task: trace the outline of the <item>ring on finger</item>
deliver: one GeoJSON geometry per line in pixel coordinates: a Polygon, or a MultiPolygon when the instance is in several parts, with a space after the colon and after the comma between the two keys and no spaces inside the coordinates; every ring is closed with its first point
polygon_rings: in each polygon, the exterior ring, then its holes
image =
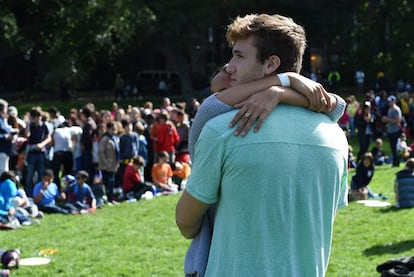
{"type": "Polygon", "coordinates": [[[323,104],[326,105],[327,103],[326,99],[324,98],[326,97],[321,97],[320,101],[322,105],[323,104]]]}
{"type": "Polygon", "coordinates": [[[251,114],[247,112],[243,115],[247,118],[250,118],[251,116],[251,114]]]}

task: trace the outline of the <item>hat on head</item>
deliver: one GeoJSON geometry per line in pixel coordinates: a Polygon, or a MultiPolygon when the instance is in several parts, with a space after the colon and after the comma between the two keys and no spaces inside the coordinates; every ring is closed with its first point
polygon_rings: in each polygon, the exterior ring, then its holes
{"type": "Polygon", "coordinates": [[[69,174],[65,176],[65,181],[69,183],[73,182],[75,179],[76,178],[72,175],[69,175],[69,174]]]}
{"type": "Polygon", "coordinates": [[[9,106],[8,109],[8,114],[12,116],[17,116],[18,114],[17,108],[14,106],[9,106]]]}
{"type": "Polygon", "coordinates": [[[365,101],[364,104],[364,106],[369,107],[371,107],[371,103],[369,101],[365,101]]]}
{"type": "Polygon", "coordinates": [[[386,99],[391,102],[392,101],[396,101],[396,97],[393,95],[390,96],[386,99]]]}

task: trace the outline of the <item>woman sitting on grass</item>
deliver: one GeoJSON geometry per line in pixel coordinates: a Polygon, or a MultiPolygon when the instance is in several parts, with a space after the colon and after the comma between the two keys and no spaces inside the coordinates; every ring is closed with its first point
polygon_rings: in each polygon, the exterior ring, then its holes
{"type": "Polygon", "coordinates": [[[369,152],[365,152],[361,157],[361,159],[357,166],[356,171],[351,180],[350,187],[351,185],[351,190],[356,191],[362,191],[366,190],[369,198],[377,198],[388,199],[380,194],[376,194],[370,189],[369,184],[373,177],[375,171],[374,162],[374,156],[369,152]]]}

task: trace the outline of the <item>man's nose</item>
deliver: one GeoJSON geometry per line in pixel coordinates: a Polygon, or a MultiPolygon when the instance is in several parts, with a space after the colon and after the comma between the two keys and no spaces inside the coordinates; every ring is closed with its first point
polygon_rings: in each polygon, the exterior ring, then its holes
{"type": "Polygon", "coordinates": [[[227,73],[231,73],[230,74],[235,72],[236,68],[229,63],[226,67],[225,69],[227,73]]]}

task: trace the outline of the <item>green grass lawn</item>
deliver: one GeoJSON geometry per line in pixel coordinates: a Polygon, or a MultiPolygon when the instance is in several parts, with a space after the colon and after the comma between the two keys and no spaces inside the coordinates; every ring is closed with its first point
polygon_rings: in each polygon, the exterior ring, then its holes
{"type": "MultiPolygon", "coordinates": [[[[175,207],[180,195],[176,194],[132,203],[123,203],[118,206],[102,208],[95,214],[68,216],[60,215],[46,215],[39,225],[24,227],[15,231],[0,231],[0,249],[20,248],[23,258],[37,256],[40,250],[51,248],[57,249],[57,253],[51,255],[52,262],[46,266],[24,267],[12,271],[11,276],[161,276],[183,276],[183,261],[189,242],[181,236],[175,224],[175,207]]],[[[327,276],[340,277],[380,276],[376,271],[377,265],[395,257],[411,256],[414,252],[414,225],[412,209],[397,210],[392,207],[372,208],[353,202],[346,208],[339,211],[335,222],[332,251],[327,276]]],[[[370,186],[374,192],[380,192],[389,197],[389,203],[395,204],[393,188],[395,173],[403,167],[403,162],[399,168],[392,168],[391,165],[377,166],[370,186]]],[[[358,147],[354,138],[351,142],[354,148],[354,154],[358,153],[358,147]]],[[[384,138],[385,148],[390,155],[388,140],[384,138]]],[[[110,108],[110,101],[99,106],[110,108]]],[[[78,104],[66,103],[66,105],[82,107],[78,104]]],[[[64,106],[59,106],[62,110],[66,110],[64,106]]],[[[354,173],[351,169],[349,177],[354,173]]]]}
{"type": "Polygon", "coordinates": [[[51,261],[48,265],[31,267],[23,266],[12,272],[11,276],[174,276],[183,276],[183,258],[189,242],[181,236],[175,224],[175,205],[180,195],[171,195],[158,197],[151,200],[144,200],[133,203],[122,203],[118,206],[105,206],[94,214],[80,215],[46,215],[39,225],[26,226],[20,229],[11,231],[2,231],[0,237],[0,249],[20,248],[22,252],[22,257],[37,257],[40,250],[52,248],[57,249],[57,253],[51,255],[51,261]]]}
{"type": "MultiPolygon", "coordinates": [[[[39,224],[12,231],[2,231],[0,237],[0,249],[21,248],[23,257],[37,256],[41,249],[54,248],[59,251],[51,256],[52,260],[49,265],[33,267],[22,267],[12,272],[12,276],[182,276],[184,257],[189,241],[181,237],[175,223],[174,216],[175,206],[180,194],[176,194],[132,203],[123,203],[118,206],[104,207],[95,214],[67,216],[63,215],[47,215],[39,224]]],[[[352,202],[347,208],[339,211],[335,224],[332,253],[327,276],[379,276],[375,270],[377,265],[393,257],[411,256],[414,245],[414,224],[411,209],[397,210],[391,207],[375,208],[352,202]]],[[[394,205],[393,183],[396,170],[389,165],[377,166],[371,187],[376,192],[381,192],[389,197],[389,201],[394,205]]]]}

